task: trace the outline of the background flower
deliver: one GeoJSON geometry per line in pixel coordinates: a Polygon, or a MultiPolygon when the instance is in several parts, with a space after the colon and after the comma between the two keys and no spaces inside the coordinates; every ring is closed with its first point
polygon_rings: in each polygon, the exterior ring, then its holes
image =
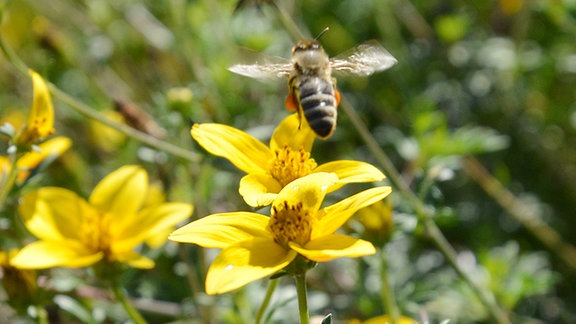
{"type": "Polygon", "coordinates": [[[89,266],[101,260],[125,263],[137,268],[150,268],[154,265],[153,261],[137,253],[133,250],[157,233],[173,226],[188,217],[192,211],[192,205],[184,203],[161,203],[143,208],[148,191],[148,176],[144,169],[137,166],[124,166],[105,177],[94,189],[88,202],[67,189],[52,187],[42,188],[23,195],[20,210],[25,225],[39,240],[24,247],[11,261],[12,265],[21,268],[44,268],[60,266],[73,267],[89,266]]]}
{"type": "Polygon", "coordinates": [[[53,134],[54,132],[54,110],[48,88],[42,77],[37,73],[29,69],[29,73],[32,79],[34,87],[33,103],[30,109],[26,123],[17,136],[15,144],[24,146],[33,144],[39,140],[53,134]]]}

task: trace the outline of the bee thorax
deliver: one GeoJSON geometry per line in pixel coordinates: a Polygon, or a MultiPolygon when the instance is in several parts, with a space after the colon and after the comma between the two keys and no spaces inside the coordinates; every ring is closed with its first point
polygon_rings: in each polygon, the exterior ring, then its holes
{"type": "Polygon", "coordinates": [[[322,74],[329,73],[330,65],[328,56],[323,52],[315,50],[308,50],[310,51],[298,52],[293,55],[293,61],[297,69],[301,70],[301,73],[310,75],[313,74],[322,74]]]}

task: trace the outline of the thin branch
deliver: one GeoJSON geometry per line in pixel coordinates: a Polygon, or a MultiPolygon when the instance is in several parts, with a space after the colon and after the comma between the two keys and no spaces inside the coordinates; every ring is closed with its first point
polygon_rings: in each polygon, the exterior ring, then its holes
{"type": "Polygon", "coordinates": [[[495,201],[513,218],[517,221],[548,249],[562,260],[567,265],[576,271],[576,248],[565,242],[559,234],[552,228],[542,221],[542,219],[531,209],[524,204],[511,192],[507,189],[481,165],[479,161],[474,158],[470,157],[464,160],[463,166],[468,175],[477,182],[488,195],[495,201]]]}
{"type": "Polygon", "coordinates": [[[404,197],[415,212],[418,218],[425,228],[426,232],[437,247],[447,260],[451,266],[466,283],[470,286],[494,321],[502,324],[509,323],[507,316],[495,299],[493,294],[477,284],[472,279],[460,266],[457,261],[457,253],[447,240],[435,223],[430,212],[421,201],[409,187],[386,154],[381,148],[364,123],[348,101],[344,97],[341,102],[341,106],[384,171],[393,186],[400,195],[404,197]]]}

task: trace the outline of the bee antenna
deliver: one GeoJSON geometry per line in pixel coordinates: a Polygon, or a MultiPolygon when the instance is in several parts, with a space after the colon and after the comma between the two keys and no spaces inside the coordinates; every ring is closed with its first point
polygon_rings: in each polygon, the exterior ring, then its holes
{"type": "Polygon", "coordinates": [[[314,38],[314,40],[319,40],[320,37],[324,35],[328,30],[329,32],[329,27],[326,27],[324,30],[319,33],[317,37],[314,38]]]}

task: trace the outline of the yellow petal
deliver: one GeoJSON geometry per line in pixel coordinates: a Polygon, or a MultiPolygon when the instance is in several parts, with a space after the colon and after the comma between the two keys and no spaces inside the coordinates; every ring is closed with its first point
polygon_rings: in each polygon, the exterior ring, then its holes
{"type": "Polygon", "coordinates": [[[372,182],[384,180],[385,176],[382,172],[372,165],[368,163],[358,161],[346,160],[340,160],[338,161],[328,162],[317,167],[314,171],[317,172],[332,172],[337,174],[339,179],[339,183],[349,183],[372,182]]]}
{"type": "Polygon", "coordinates": [[[318,225],[313,230],[311,235],[312,240],[325,235],[333,233],[343,225],[357,210],[375,203],[383,199],[391,193],[391,187],[386,186],[382,186],[365,190],[359,193],[345,199],[333,205],[326,207],[318,214],[320,218],[318,225]]]}
{"type": "Polygon", "coordinates": [[[132,165],[128,165],[120,168],[104,177],[95,187],[89,199],[90,204],[102,212],[107,212],[123,217],[123,215],[135,215],[142,205],[147,194],[148,184],[148,177],[146,171],[138,166],[132,165]]]}
{"type": "Polygon", "coordinates": [[[145,244],[149,247],[153,249],[155,249],[161,247],[167,240],[170,233],[174,231],[174,227],[153,233],[153,235],[149,237],[145,240],[145,244]]]}
{"type": "Polygon", "coordinates": [[[225,248],[233,244],[258,237],[271,239],[271,234],[265,230],[270,218],[259,214],[247,212],[230,212],[232,213],[215,214],[204,217],[182,227],[173,232],[169,237],[170,240],[179,242],[196,244],[208,248],[225,248]]]}
{"type": "Polygon", "coordinates": [[[300,124],[300,120],[297,113],[293,113],[282,121],[275,130],[270,141],[270,148],[273,152],[277,149],[282,149],[286,145],[287,145],[294,150],[299,150],[303,147],[305,151],[310,152],[315,138],[315,133],[310,128],[307,123],[300,124]]]}
{"type": "Polygon", "coordinates": [[[241,287],[251,282],[273,274],[287,266],[298,254],[294,251],[287,251],[275,243],[272,238],[256,238],[251,240],[240,242],[229,247],[223,250],[214,261],[208,271],[206,281],[206,290],[207,294],[220,294],[228,292],[241,287]]]}
{"type": "MultiPolygon", "coordinates": [[[[114,253],[119,253],[125,251],[129,251],[157,233],[165,232],[190,216],[193,210],[192,205],[184,203],[166,203],[147,208],[135,215],[123,215],[125,220],[124,222],[115,221],[109,225],[113,244],[112,249],[114,253]]],[[[166,234],[164,241],[169,238],[166,234]]]]}
{"type": "Polygon", "coordinates": [[[249,206],[254,207],[266,206],[271,204],[282,188],[278,181],[268,174],[248,174],[241,179],[239,187],[239,192],[249,206]]]}
{"type": "Polygon", "coordinates": [[[63,242],[45,241],[36,241],[24,247],[20,251],[15,257],[11,259],[11,265],[24,269],[41,269],[61,266],[64,267],[83,267],[91,265],[97,262],[103,258],[103,252],[92,253],[78,245],[68,244],[63,244],[63,242]]]}
{"type": "Polygon", "coordinates": [[[268,162],[273,158],[271,151],[262,143],[250,135],[242,131],[229,126],[209,123],[210,124],[195,124],[192,128],[191,133],[193,138],[205,149],[212,154],[227,159],[238,168],[247,173],[265,173],[268,166],[268,162]]]}
{"type": "Polygon", "coordinates": [[[54,111],[48,88],[45,82],[41,76],[30,69],[29,73],[32,78],[34,88],[33,103],[28,117],[27,126],[28,130],[34,130],[37,134],[38,138],[42,138],[52,134],[54,131],[54,111]]]}
{"type": "Polygon", "coordinates": [[[127,264],[132,267],[142,269],[152,269],[155,265],[154,261],[135,252],[131,251],[120,255],[116,255],[114,260],[118,262],[127,264]]]}
{"type": "Polygon", "coordinates": [[[80,229],[82,225],[82,220],[86,214],[96,212],[81,198],[74,193],[65,189],[54,187],[46,187],[28,193],[23,196],[19,209],[21,215],[25,224],[29,231],[37,237],[46,240],[74,240],[81,241],[79,228],[80,229]]]}
{"type": "Polygon", "coordinates": [[[324,199],[328,189],[338,181],[338,177],[333,173],[314,173],[292,181],[281,190],[273,204],[273,208],[286,202],[290,205],[295,206],[299,204],[302,204],[303,209],[312,213],[316,213],[324,199]]]}
{"type": "Polygon", "coordinates": [[[347,257],[357,257],[375,254],[376,251],[374,246],[370,242],[344,235],[338,234],[331,234],[320,238],[309,241],[304,247],[301,247],[297,244],[293,242],[289,242],[290,247],[300,254],[313,261],[322,262],[329,261],[336,258],[347,257]]]}

